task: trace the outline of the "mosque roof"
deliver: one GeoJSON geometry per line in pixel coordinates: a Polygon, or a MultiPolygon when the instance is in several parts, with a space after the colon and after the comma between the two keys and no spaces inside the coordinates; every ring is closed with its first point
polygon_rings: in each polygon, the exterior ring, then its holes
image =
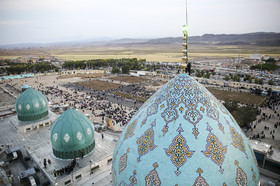
{"type": "Polygon", "coordinates": [[[19,121],[35,121],[43,118],[47,116],[48,114],[48,102],[45,96],[39,92],[31,88],[28,88],[22,93],[20,95],[17,99],[15,105],[19,121]]]}
{"type": "Polygon", "coordinates": [[[237,123],[221,102],[216,99],[208,90],[191,77],[186,74],[181,74],[169,82],[152,96],[138,111],[125,128],[119,140],[113,156],[113,165],[112,169],[113,185],[127,185],[131,184],[144,185],[201,185],[258,185],[259,179],[259,172],[253,151],[249,142],[237,123]]]}
{"type": "MultiPolygon", "coordinates": [[[[29,88],[29,85],[28,84],[25,84],[25,85],[21,86],[22,89],[26,89],[29,88]]],[[[31,86],[30,87],[31,87],[31,86]]]]}
{"type": "Polygon", "coordinates": [[[50,136],[52,144],[53,151],[55,156],[62,159],[71,159],[83,156],[82,155],[82,151],[84,156],[89,153],[94,149],[95,144],[94,135],[94,128],[91,120],[81,113],[75,110],[69,108],[58,117],[52,125],[50,131],[50,136]]]}

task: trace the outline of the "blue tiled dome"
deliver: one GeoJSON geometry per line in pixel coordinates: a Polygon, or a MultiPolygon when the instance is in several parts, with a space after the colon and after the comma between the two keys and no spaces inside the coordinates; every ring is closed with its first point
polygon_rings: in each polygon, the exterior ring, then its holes
{"type": "Polygon", "coordinates": [[[139,110],[127,125],[120,138],[114,153],[112,172],[114,185],[127,185],[131,184],[144,185],[176,185],[180,186],[187,185],[226,185],[230,186],[237,185],[258,185],[259,179],[259,172],[252,149],[246,137],[234,119],[224,106],[206,89],[191,77],[186,74],[181,74],[169,82],[162,88],[155,93],[139,110]]]}

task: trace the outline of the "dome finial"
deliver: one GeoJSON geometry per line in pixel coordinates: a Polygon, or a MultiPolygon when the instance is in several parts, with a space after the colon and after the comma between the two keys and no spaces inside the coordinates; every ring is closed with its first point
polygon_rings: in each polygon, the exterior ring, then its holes
{"type": "Polygon", "coordinates": [[[188,59],[188,21],[187,4],[187,0],[186,1],[186,23],[187,24],[183,25],[183,35],[184,33],[183,41],[184,39],[183,45],[183,49],[182,51],[184,55],[182,58],[183,62],[182,64],[182,68],[186,74],[188,71],[190,76],[191,70],[191,65],[188,59]]]}

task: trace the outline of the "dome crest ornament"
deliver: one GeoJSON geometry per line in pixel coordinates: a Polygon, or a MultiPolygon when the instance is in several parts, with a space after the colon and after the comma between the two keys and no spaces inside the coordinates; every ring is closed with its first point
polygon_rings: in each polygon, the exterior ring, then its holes
{"type": "Polygon", "coordinates": [[[28,103],[26,106],[27,111],[28,110],[30,109],[30,105],[28,103]]]}
{"type": "Polygon", "coordinates": [[[70,137],[67,132],[64,136],[65,143],[66,141],[67,143],[70,139],[70,137]]]}
{"type": "Polygon", "coordinates": [[[39,108],[39,104],[38,101],[35,105],[36,108],[39,108]]]}
{"type": "Polygon", "coordinates": [[[90,135],[91,135],[91,131],[90,128],[87,128],[87,134],[90,135]]]}
{"type": "Polygon", "coordinates": [[[20,103],[18,106],[19,111],[20,110],[21,110],[22,107],[20,103]]]}
{"type": "Polygon", "coordinates": [[[56,132],[53,136],[53,139],[56,143],[58,136],[58,134],[56,132]]]}
{"type": "Polygon", "coordinates": [[[82,139],[82,135],[81,132],[78,132],[77,135],[77,139],[80,140],[82,139]]]}

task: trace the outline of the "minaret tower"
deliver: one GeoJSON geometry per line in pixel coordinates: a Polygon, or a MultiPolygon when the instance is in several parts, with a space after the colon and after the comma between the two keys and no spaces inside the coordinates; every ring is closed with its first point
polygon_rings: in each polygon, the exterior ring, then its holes
{"type": "Polygon", "coordinates": [[[184,40],[183,45],[183,51],[182,49],[183,55],[182,59],[183,61],[182,68],[186,74],[187,71],[190,71],[190,66],[188,58],[188,22],[187,5],[187,0],[186,1],[186,23],[183,27],[183,35],[184,33],[183,42],[184,40]]]}

